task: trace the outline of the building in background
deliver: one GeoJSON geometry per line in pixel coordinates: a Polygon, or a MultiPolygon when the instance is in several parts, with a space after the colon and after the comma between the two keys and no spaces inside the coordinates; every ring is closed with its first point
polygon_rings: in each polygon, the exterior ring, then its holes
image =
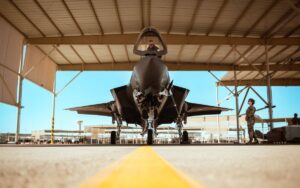
{"type": "MultiPolygon", "coordinates": [[[[236,126],[236,120],[234,115],[228,115],[226,116],[209,116],[189,117],[183,129],[188,131],[191,143],[233,143],[237,141],[236,126]]],[[[55,130],[54,133],[56,143],[73,143],[96,144],[110,144],[110,132],[116,130],[116,125],[86,125],[83,130],[55,130]]],[[[122,126],[121,139],[121,143],[126,144],[139,144],[146,143],[146,137],[142,137],[140,134],[142,131],[140,126],[132,125],[122,126]]],[[[161,125],[158,129],[158,134],[155,140],[156,144],[170,144],[178,142],[178,134],[175,125],[171,125],[161,125]]],[[[30,134],[21,134],[19,141],[21,143],[27,142],[38,143],[49,143],[51,139],[51,130],[35,130],[30,134]]],[[[248,139],[245,119],[242,115],[240,118],[240,142],[245,143],[248,139]]],[[[257,116],[256,119],[255,129],[264,133],[268,132],[268,128],[266,121],[257,116]]],[[[1,133],[0,136],[1,143],[14,143],[14,133],[1,133]]],[[[283,119],[279,121],[288,124],[288,120],[283,119]]]]}

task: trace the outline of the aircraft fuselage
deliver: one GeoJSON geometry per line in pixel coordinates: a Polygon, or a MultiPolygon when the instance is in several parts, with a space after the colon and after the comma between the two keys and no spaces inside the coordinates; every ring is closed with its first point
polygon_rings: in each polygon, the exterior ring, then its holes
{"type": "Polygon", "coordinates": [[[163,63],[159,57],[153,56],[145,56],[135,65],[133,71],[130,82],[130,85],[133,90],[136,90],[142,93],[146,96],[149,95],[156,96],[165,89],[170,82],[170,80],[167,66],[163,63]]]}

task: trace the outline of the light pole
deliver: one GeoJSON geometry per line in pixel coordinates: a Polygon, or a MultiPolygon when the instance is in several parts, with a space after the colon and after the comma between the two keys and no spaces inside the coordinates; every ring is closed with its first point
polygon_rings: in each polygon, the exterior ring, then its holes
{"type": "Polygon", "coordinates": [[[78,120],[77,122],[79,129],[79,140],[81,136],[81,126],[83,122],[82,120],[78,120]]]}

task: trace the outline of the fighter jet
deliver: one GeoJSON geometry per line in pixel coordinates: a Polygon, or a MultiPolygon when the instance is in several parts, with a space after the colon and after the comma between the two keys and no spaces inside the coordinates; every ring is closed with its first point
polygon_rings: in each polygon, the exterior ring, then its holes
{"type": "Polygon", "coordinates": [[[129,84],[119,87],[110,89],[114,100],[107,103],[71,108],[68,110],[76,111],[80,114],[86,114],[108,116],[112,117],[112,122],[117,124],[117,131],[111,131],[111,144],[116,144],[120,137],[122,124],[124,121],[128,124],[135,124],[142,127],[141,136],[147,134],[147,144],[153,144],[154,139],[157,134],[157,127],[163,124],[168,124],[175,123],[178,130],[179,140],[181,144],[188,143],[188,133],[182,130],[183,124],[187,123],[187,117],[192,116],[214,114],[218,114],[229,109],[224,108],[192,103],[185,101],[190,90],[174,85],[170,78],[167,67],[162,60],[161,57],[167,54],[167,47],[160,34],[154,27],[145,27],[139,35],[133,49],[133,53],[140,56],[140,60],[134,66],[129,84]]]}

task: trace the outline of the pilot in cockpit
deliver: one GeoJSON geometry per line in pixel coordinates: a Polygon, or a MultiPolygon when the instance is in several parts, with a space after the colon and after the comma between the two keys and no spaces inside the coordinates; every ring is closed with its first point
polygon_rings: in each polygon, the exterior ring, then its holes
{"type": "MultiPolygon", "coordinates": [[[[159,47],[158,47],[154,44],[153,40],[150,39],[148,42],[148,46],[146,51],[148,52],[144,55],[147,56],[157,55],[157,52],[159,52],[159,47]]],[[[160,58],[161,58],[161,56],[157,56],[160,58]]]]}
{"type": "Polygon", "coordinates": [[[142,32],[140,34],[134,46],[133,53],[134,51],[134,54],[142,56],[156,56],[160,58],[163,56],[161,55],[166,55],[167,53],[167,47],[161,37],[159,33],[156,29],[149,27],[145,28],[144,28],[142,32]]]}
{"type": "Polygon", "coordinates": [[[154,44],[153,40],[149,40],[148,45],[147,51],[152,52],[150,51],[157,52],[158,52],[159,48],[154,44]]]}

